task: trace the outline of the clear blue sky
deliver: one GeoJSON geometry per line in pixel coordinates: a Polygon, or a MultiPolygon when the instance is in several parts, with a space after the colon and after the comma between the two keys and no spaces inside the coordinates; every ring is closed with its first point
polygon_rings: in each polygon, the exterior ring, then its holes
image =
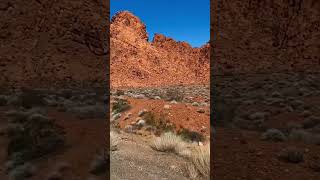
{"type": "Polygon", "coordinates": [[[178,41],[184,41],[188,42],[191,46],[195,47],[199,47],[203,45],[210,40],[210,0],[111,0],[110,17],[112,17],[117,11],[127,10],[131,12],[135,15],[139,17],[146,25],[150,42],[153,38],[154,33],[158,33],[163,34],[174,39],[178,41]]]}

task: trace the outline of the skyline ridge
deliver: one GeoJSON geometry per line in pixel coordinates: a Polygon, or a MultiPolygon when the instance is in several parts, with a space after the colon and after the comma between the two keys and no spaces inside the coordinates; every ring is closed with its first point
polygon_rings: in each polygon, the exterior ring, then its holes
{"type": "Polygon", "coordinates": [[[140,17],[136,15],[132,12],[129,10],[120,10],[116,12],[111,16],[110,17],[110,21],[111,25],[113,21],[119,14],[125,13],[128,13],[132,15],[133,17],[137,18],[140,22],[141,23],[145,26],[146,30],[146,34],[148,38],[148,42],[150,43],[154,42],[155,39],[154,39],[156,35],[162,35],[167,38],[172,40],[178,43],[186,43],[191,46],[189,47],[196,48],[200,48],[207,45],[210,41],[210,39],[202,44],[195,46],[193,44],[186,40],[180,40],[165,33],[159,32],[154,32],[152,33],[148,32],[148,26],[140,17]]]}

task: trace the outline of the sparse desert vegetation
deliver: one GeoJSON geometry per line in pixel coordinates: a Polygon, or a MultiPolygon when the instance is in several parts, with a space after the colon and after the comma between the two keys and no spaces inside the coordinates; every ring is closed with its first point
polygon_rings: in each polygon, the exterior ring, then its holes
{"type": "Polygon", "coordinates": [[[126,166],[128,172],[135,171],[139,171],[139,167],[147,173],[138,174],[133,172],[135,178],[148,178],[152,179],[153,176],[160,177],[169,177],[175,179],[209,179],[210,157],[210,134],[209,116],[208,112],[209,108],[207,104],[208,100],[208,96],[194,97],[201,91],[208,91],[205,86],[192,87],[194,88],[186,87],[177,87],[178,91],[172,91],[176,87],[127,89],[121,90],[122,94],[112,93],[111,102],[117,106],[111,108],[112,130],[110,135],[111,139],[111,173],[111,177],[116,176],[124,178],[128,176],[120,176],[119,172],[126,174],[124,171],[117,168],[125,158],[128,164],[135,164],[135,166],[126,166]],[[167,98],[167,94],[172,94],[172,92],[184,93],[179,95],[183,98],[167,98]],[[163,170],[166,174],[157,174],[158,169],[163,170]],[[158,162],[156,164],[148,164],[149,160],[158,162]],[[122,106],[129,107],[131,108],[122,108],[122,106]],[[161,160],[155,160],[161,157],[161,160]]]}
{"type": "Polygon", "coordinates": [[[224,76],[215,77],[216,82],[213,88],[216,89],[216,106],[214,114],[216,114],[217,120],[213,122],[216,133],[214,137],[215,157],[214,166],[217,165],[214,169],[213,177],[219,179],[228,179],[232,178],[238,174],[232,172],[246,172],[244,176],[248,178],[254,177],[284,179],[299,179],[303,178],[312,179],[316,179],[320,176],[315,169],[314,164],[318,163],[319,145],[319,108],[319,86],[314,84],[319,81],[319,74],[305,73],[275,73],[266,75],[255,75],[245,74],[238,77],[232,76],[224,76]],[[256,168],[261,169],[265,169],[265,173],[253,170],[256,168]],[[228,164],[228,162],[233,162],[236,158],[239,163],[228,164]],[[278,169],[286,169],[285,173],[279,172],[278,169]]]}
{"type": "Polygon", "coordinates": [[[88,91],[68,90],[52,91],[43,89],[41,90],[35,90],[21,91],[15,94],[7,92],[4,96],[7,100],[0,109],[2,135],[0,137],[0,142],[3,148],[3,154],[0,155],[5,168],[1,176],[7,178],[15,180],[29,178],[37,180],[48,179],[75,178],[81,176],[89,176],[92,174],[98,178],[102,179],[106,174],[106,165],[97,160],[95,166],[91,165],[91,169],[96,169],[90,173],[90,164],[94,157],[83,157],[83,153],[96,154],[96,149],[103,149],[103,145],[104,139],[103,135],[105,130],[104,125],[106,116],[103,101],[103,94],[97,94],[97,92],[88,91]],[[66,166],[61,164],[59,168],[52,165],[59,163],[69,161],[66,166]],[[76,166],[81,167],[87,167],[86,171],[74,170],[76,166]],[[95,142],[91,141],[94,137],[95,142]],[[63,111],[60,110],[63,106],[63,111]]]}

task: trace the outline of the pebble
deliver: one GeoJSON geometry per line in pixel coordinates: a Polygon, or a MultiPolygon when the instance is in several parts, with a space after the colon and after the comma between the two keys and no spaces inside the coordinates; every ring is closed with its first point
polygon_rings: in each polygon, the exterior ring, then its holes
{"type": "Polygon", "coordinates": [[[171,106],[169,105],[164,105],[164,109],[168,109],[166,110],[170,109],[171,106]]]}
{"type": "Polygon", "coordinates": [[[196,111],[199,113],[205,113],[205,110],[201,108],[196,111]]]}

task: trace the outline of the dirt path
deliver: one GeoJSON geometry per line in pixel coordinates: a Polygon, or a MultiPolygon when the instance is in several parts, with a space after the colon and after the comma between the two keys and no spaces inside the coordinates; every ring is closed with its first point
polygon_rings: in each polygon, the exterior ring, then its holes
{"type": "Polygon", "coordinates": [[[131,134],[121,133],[120,135],[119,133],[120,141],[118,145],[118,150],[111,152],[111,168],[110,166],[111,178],[113,180],[134,180],[138,179],[151,180],[181,180],[188,179],[186,171],[184,169],[186,162],[186,160],[176,155],[168,153],[163,153],[155,151],[148,146],[148,142],[150,139],[135,135],[131,134]]]}

